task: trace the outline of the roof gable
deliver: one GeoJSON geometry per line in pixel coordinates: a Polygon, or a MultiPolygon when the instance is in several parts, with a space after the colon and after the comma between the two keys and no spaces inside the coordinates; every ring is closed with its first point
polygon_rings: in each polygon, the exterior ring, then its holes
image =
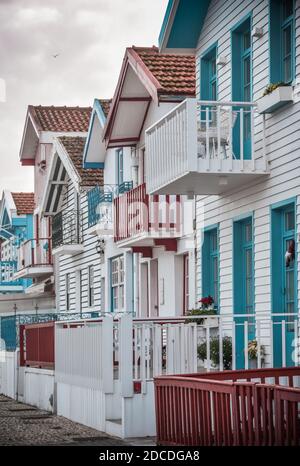
{"type": "Polygon", "coordinates": [[[35,206],[34,195],[34,193],[22,192],[12,192],[11,194],[13,198],[16,207],[17,215],[20,215],[33,214],[35,206]]]}
{"type": "Polygon", "coordinates": [[[187,97],[195,97],[195,55],[176,55],[160,54],[157,47],[132,47],[126,49],[125,55],[118,83],[107,120],[104,132],[104,136],[108,147],[129,146],[135,145],[139,141],[141,133],[151,102],[157,104],[164,101],[179,102],[187,97]]]}
{"type": "Polygon", "coordinates": [[[77,133],[83,135],[88,131],[90,118],[92,110],[90,107],[78,107],[56,106],[35,106],[29,105],[28,107],[22,141],[20,151],[20,158],[23,165],[34,165],[35,161],[35,156],[38,144],[43,134],[54,133],[54,135],[73,134],[77,133]]]}
{"type": "Polygon", "coordinates": [[[161,51],[172,50],[195,50],[207,12],[211,0],[169,0],[159,37],[159,46],[161,51]]]}
{"type": "Polygon", "coordinates": [[[83,152],[86,141],[86,137],[78,137],[64,136],[55,139],[53,152],[54,154],[48,174],[45,192],[41,204],[41,210],[44,215],[55,215],[61,208],[64,190],[70,179],[79,194],[81,187],[86,188],[103,185],[103,170],[97,169],[85,169],[82,164],[83,152]]]}
{"type": "Polygon", "coordinates": [[[83,157],[83,167],[87,169],[93,169],[104,168],[104,164],[106,152],[105,142],[104,144],[103,140],[103,129],[105,125],[107,116],[109,112],[112,100],[110,99],[95,99],[91,116],[89,129],[84,150],[83,157]]]}

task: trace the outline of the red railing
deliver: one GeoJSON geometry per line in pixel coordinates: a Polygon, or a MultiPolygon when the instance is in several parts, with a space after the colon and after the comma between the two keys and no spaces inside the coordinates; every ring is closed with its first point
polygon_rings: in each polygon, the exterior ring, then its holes
{"type": "Polygon", "coordinates": [[[55,358],[54,360],[55,322],[48,322],[44,323],[24,325],[20,325],[20,365],[23,366],[44,368],[53,369],[55,358]]]}
{"type": "Polygon", "coordinates": [[[48,266],[52,265],[52,243],[51,238],[41,238],[37,239],[30,239],[21,244],[18,249],[18,271],[28,267],[32,267],[37,266],[37,267],[44,266],[48,266]]]}
{"type": "Polygon", "coordinates": [[[241,445],[245,446],[288,445],[300,445],[300,389],[294,386],[299,383],[300,367],[280,369],[264,369],[244,371],[233,371],[204,374],[193,374],[181,376],[168,376],[155,378],[156,419],[157,423],[157,442],[162,445],[176,445],[221,446],[241,445]]]}
{"type": "Polygon", "coordinates": [[[137,187],[118,197],[114,201],[114,236],[116,242],[146,233],[152,234],[157,237],[167,238],[177,236],[180,232],[181,222],[180,218],[181,212],[180,196],[160,195],[149,196],[146,192],[146,185],[142,184],[137,187]]]}

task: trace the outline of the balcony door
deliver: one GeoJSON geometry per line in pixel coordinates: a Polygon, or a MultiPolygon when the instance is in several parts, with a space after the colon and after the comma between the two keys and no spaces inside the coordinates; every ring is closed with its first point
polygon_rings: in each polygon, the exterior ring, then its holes
{"type": "Polygon", "coordinates": [[[235,325],[236,347],[236,352],[235,356],[237,369],[243,369],[245,366],[245,355],[244,350],[246,336],[248,341],[255,339],[255,325],[254,302],[254,269],[253,246],[253,231],[252,216],[239,221],[234,222],[233,231],[233,280],[235,325]],[[248,332],[245,331],[248,325],[248,332]]]}
{"type": "MultiPolygon", "coordinates": [[[[232,100],[242,102],[251,102],[252,98],[252,50],[251,27],[251,17],[249,17],[237,26],[232,33],[232,100]]],[[[246,106],[234,107],[233,118],[234,123],[233,134],[233,149],[235,158],[240,159],[243,152],[243,158],[247,160],[251,159],[251,108],[246,106]]]]}
{"type": "Polygon", "coordinates": [[[277,208],[272,209],[272,246],[271,265],[272,275],[271,279],[272,285],[272,303],[273,325],[274,351],[274,367],[281,367],[282,365],[291,366],[295,364],[293,360],[293,346],[295,335],[294,321],[298,313],[297,298],[297,279],[296,256],[296,232],[295,203],[293,202],[277,208]],[[286,361],[284,361],[284,354],[286,354],[286,361]]]}
{"type": "Polygon", "coordinates": [[[140,270],[140,316],[144,318],[150,318],[157,317],[159,314],[158,289],[158,260],[155,259],[151,260],[143,261],[140,265],[141,269],[140,270]]]}

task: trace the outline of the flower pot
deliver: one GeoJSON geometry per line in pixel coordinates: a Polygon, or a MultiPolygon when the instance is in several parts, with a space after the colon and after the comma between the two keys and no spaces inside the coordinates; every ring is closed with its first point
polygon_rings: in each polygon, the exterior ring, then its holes
{"type": "Polygon", "coordinates": [[[208,317],[204,319],[204,325],[210,327],[218,327],[218,318],[213,316],[212,317],[208,317]]]}
{"type": "Polygon", "coordinates": [[[249,362],[249,369],[257,369],[258,365],[257,359],[250,359],[249,362]]]}
{"type": "Polygon", "coordinates": [[[257,103],[258,105],[258,113],[271,113],[275,111],[285,105],[293,101],[293,86],[280,86],[269,94],[259,99],[257,103]]]}

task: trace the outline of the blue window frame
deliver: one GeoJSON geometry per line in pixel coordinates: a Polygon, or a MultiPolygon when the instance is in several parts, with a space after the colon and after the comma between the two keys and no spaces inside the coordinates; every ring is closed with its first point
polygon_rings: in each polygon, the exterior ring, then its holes
{"type": "MultiPolygon", "coordinates": [[[[251,16],[249,16],[237,25],[232,31],[232,39],[231,43],[232,47],[232,97],[233,101],[248,102],[252,101],[252,55],[251,22],[251,16]]],[[[243,123],[243,146],[244,159],[251,159],[251,111],[247,107],[243,107],[243,117],[241,117],[240,108],[236,108],[237,114],[237,119],[233,131],[233,148],[236,158],[240,158],[240,127],[243,123]]]]}
{"type": "Polygon", "coordinates": [[[234,310],[235,314],[250,314],[254,313],[254,278],[253,255],[253,228],[252,215],[250,217],[234,222],[233,240],[234,262],[234,310]]]}
{"type": "Polygon", "coordinates": [[[287,365],[293,365],[292,356],[292,343],[294,339],[294,315],[298,313],[297,298],[297,280],[296,257],[296,228],[295,201],[289,201],[278,206],[273,206],[271,214],[272,216],[272,250],[271,259],[272,303],[274,343],[274,365],[277,367],[282,365],[281,354],[282,356],[282,321],[286,321],[286,345],[287,365]],[[275,314],[279,314],[277,318],[275,314]]]}
{"type": "Polygon", "coordinates": [[[117,152],[117,179],[118,185],[121,185],[124,181],[124,156],[123,149],[118,149],[117,152]]]}
{"type": "Polygon", "coordinates": [[[201,100],[208,100],[217,101],[217,69],[216,65],[217,51],[217,45],[213,45],[201,58],[201,69],[200,90],[201,100]]]}
{"type": "Polygon", "coordinates": [[[218,226],[213,228],[209,229],[204,232],[204,240],[202,250],[202,293],[203,297],[209,295],[213,297],[216,309],[219,307],[219,243],[218,226]]]}
{"type": "Polygon", "coordinates": [[[270,80],[272,83],[283,82],[288,84],[292,82],[295,76],[295,7],[294,0],[270,0],[270,80]]]}

